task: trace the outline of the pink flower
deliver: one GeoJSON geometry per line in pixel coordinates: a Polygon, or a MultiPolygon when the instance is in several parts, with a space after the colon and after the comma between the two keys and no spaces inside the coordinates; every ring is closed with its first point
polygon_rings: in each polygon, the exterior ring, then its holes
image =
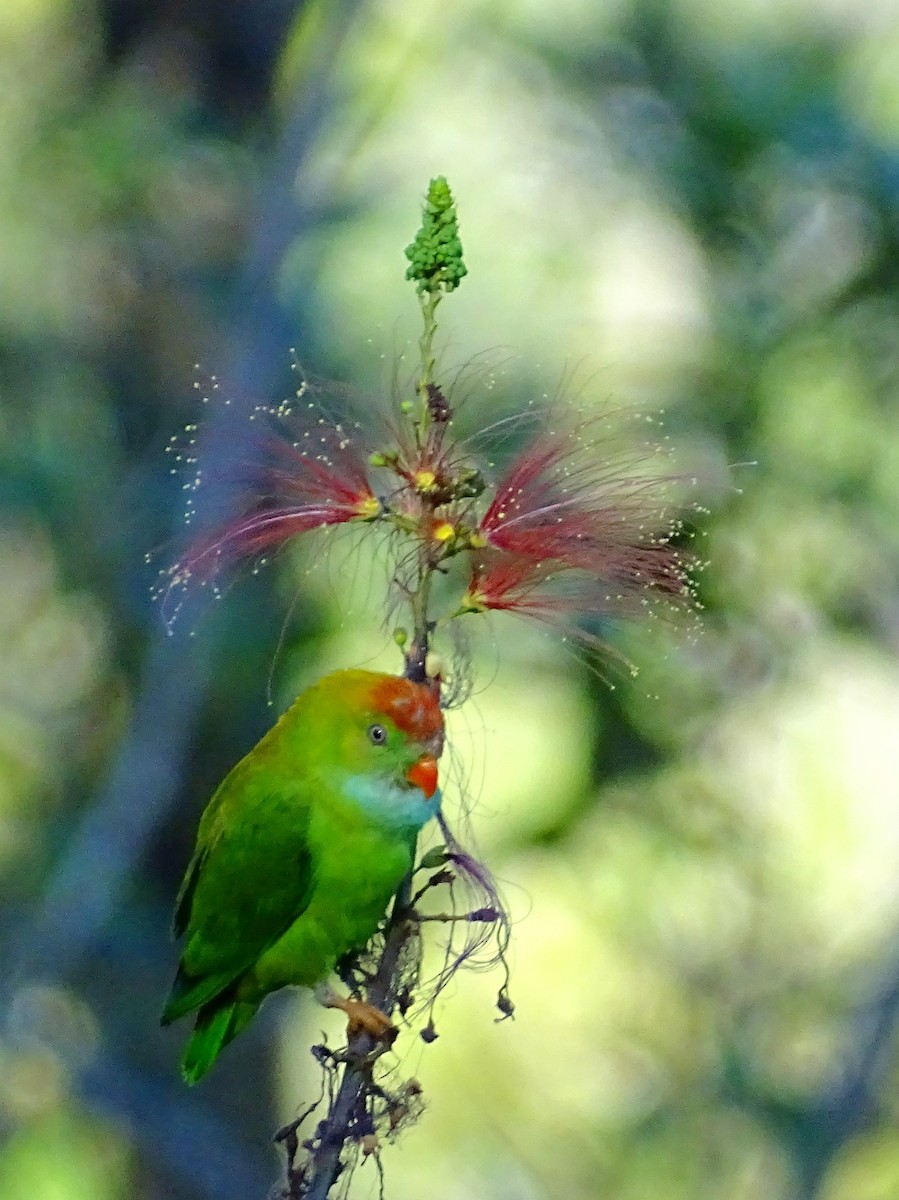
{"type": "Polygon", "coordinates": [[[382,510],[369,482],[364,453],[352,431],[312,410],[308,425],[288,429],[287,420],[296,414],[279,412],[264,414],[279,418],[279,425],[261,438],[256,463],[232,470],[232,490],[240,496],[237,513],[200,537],[169,571],[170,583],[184,587],[190,578],[210,579],[225,565],[276,550],[297,535],[327,526],[357,521],[372,521],[382,510]]]}
{"type": "Polygon", "coordinates": [[[613,429],[607,416],[580,423],[574,415],[566,423],[545,428],[532,438],[502,475],[487,508],[470,537],[472,548],[468,587],[458,612],[506,612],[541,623],[595,656],[621,658],[605,639],[599,619],[653,615],[665,617],[688,606],[693,597],[688,558],[672,542],[680,528],[673,515],[675,485],[683,481],[658,471],[659,452],[654,445],[633,449],[626,429],[613,429]]]}
{"type": "Polygon", "coordinates": [[[497,554],[474,565],[471,585],[483,598],[483,607],[527,612],[571,610],[587,603],[592,611],[624,614],[645,607],[648,593],[663,593],[671,599],[690,594],[684,555],[670,542],[677,529],[665,498],[674,479],[651,474],[647,468],[654,451],[625,451],[614,437],[602,433],[600,419],[579,427],[573,424],[538,434],[504,473],[474,536],[497,554]],[[564,598],[547,584],[567,576],[564,598]]]}
{"type": "Polygon", "coordinates": [[[523,555],[486,550],[473,555],[469,585],[462,603],[462,610],[471,612],[494,611],[508,611],[543,619],[549,618],[566,608],[547,586],[554,578],[550,564],[540,563],[523,555]]]}

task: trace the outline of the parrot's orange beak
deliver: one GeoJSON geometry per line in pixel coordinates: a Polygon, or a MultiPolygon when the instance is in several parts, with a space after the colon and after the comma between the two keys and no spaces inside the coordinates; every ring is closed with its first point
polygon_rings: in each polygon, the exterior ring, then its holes
{"type": "Polygon", "coordinates": [[[437,759],[431,754],[427,754],[422,757],[408,769],[406,776],[407,781],[422,790],[427,798],[431,798],[436,790],[438,782],[438,766],[437,759]]]}

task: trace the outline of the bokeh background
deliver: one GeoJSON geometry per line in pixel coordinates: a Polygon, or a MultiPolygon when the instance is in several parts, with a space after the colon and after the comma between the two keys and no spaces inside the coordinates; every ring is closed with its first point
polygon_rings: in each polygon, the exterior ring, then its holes
{"type": "MultiPolygon", "coordinates": [[[[894,0],[455,0],[3,0],[0,24],[0,1194],[7,1200],[246,1200],[267,1195],[281,1169],[268,1138],[318,1087],[305,1050],[329,1018],[293,997],[272,1002],[198,1090],[185,1089],[176,1070],[183,1034],[156,1024],[175,958],[167,919],[203,803],[230,766],[303,682],[331,668],[367,662],[380,643],[371,588],[348,615],[333,580],[289,560],[166,634],[150,585],[181,536],[182,480],[168,473],[165,444],[196,416],[195,362],[228,382],[202,434],[207,455],[242,435],[247,407],[290,392],[289,347],[316,373],[377,394],[416,328],[402,257],[429,177],[446,172],[457,194],[470,278],[440,312],[450,361],[499,353],[503,370],[468,400],[475,422],[556,389],[574,366],[588,372],[587,395],[664,417],[671,443],[700,479],[703,636],[664,641],[640,628],[621,635],[641,674],[609,686],[546,636],[497,628],[475,653],[476,696],[455,718],[455,752],[481,797],[475,832],[514,909],[514,1023],[492,1024],[496,978],[460,978],[438,1015],[439,1041],[426,1049],[407,1033],[401,1068],[422,1080],[430,1109],[384,1158],[391,1200],[660,1200],[894,1200],[899,1194],[899,267],[899,4],[894,0]]],[[[378,1194],[371,1162],[355,1175],[353,1196],[378,1194]]]]}

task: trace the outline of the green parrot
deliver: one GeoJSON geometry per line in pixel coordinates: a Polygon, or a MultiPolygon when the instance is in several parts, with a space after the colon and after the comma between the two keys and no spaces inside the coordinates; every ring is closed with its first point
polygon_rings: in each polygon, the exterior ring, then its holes
{"type": "Polygon", "coordinates": [[[418,831],[439,809],[437,762],[443,743],[443,720],[436,688],[388,674],[351,670],[332,673],[302,693],[276,724],[222,782],[201,817],[195,851],[177,896],[173,933],[186,938],[172,990],[162,1014],[163,1025],[195,1012],[195,1025],[183,1055],[182,1072],[186,1082],[195,1083],[209,1070],[224,1046],[246,1026],[267,994],[288,985],[313,986],[324,1004],[346,1010],[351,1022],[383,1035],[390,1021],[375,1008],[340,996],[327,986],[328,977],[343,954],[364,945],[376,930],[389,901],[412,866],[418,831]]]}

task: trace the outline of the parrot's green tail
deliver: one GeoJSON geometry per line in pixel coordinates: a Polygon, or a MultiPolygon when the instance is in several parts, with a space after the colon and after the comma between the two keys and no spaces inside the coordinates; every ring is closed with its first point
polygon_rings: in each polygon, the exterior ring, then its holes
{"type": "Polygon", "coordinates": [[[182,1056],[182,1076],[187,1083],[192,1085],[198,1082],[212,1066],[223,1048],[247,1025],[258,1009],[258,1003],[238,1001],[227,1002],[213,1001],[198,1010],[195,1026],[182,1056]]]}

